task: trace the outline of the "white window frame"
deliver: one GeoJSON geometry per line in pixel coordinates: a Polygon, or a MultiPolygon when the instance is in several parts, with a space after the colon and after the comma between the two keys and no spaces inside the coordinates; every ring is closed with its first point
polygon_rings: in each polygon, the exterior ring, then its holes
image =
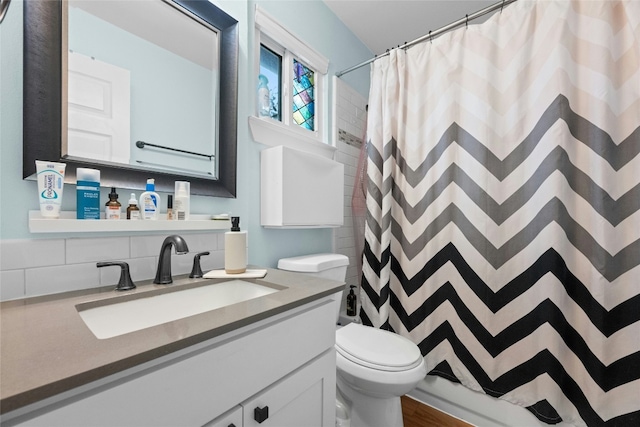
{"type": "Polygon", "coordinates": [[[295,36],[261,8],[256,5],[255,14],[255,75],[254,82],[258,81],[260,58],[260,46],[263,45],[282,56],[282,76],[280,100],[281,116],[281,121],[267,117],[258,117],[257,110],[257,91],[254,91],[254,115],[249,117],[249,125],[255,141],[270,146],[282,145],[332,158],[337,148],[329,143],[328,120],[328,71],[329,61],[323,56],[295,36]],[[314,131],[305,129],[294,122],[292,113],[293,97],[292,83],[293,79],[293,62],[294,58],[314,71],[314,131]]]}

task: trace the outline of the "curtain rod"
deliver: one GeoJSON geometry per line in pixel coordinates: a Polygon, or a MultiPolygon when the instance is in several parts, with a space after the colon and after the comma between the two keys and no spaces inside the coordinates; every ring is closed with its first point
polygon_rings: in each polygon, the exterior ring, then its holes
{"type": "MultiPolygon", "coordinates": [[[[503,0],[478,11],[474,13],[442,27],[427,34],[419,38],[398,47],[398,49],[405,49],[414,45],[442,34],[464,24],[466,25],[470,21],[492,12],[518,0],[503,0]]],[[[335,75],[339,77],[373,62],[377,59],[389,55],[389,49],[385,53],[375,56],[375,57],[336,73],[335,75]]]]}

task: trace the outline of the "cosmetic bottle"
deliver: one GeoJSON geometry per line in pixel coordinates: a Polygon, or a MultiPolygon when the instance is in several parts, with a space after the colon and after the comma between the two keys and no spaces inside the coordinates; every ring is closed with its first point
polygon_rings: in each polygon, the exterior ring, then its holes
{"type": "Polygon", "coordinates": [[[95,169],[85,168],[77,168],[76,173],[77,185],[76,183],[77,199],[77,219],[100,219],[100,171],[95,169]]]}
{"type": "Polygon", "coordinates": [[[160,196],[155,191],[155,179],[147,179],[146,187],[146,191],[141,194],[140,199],[139,207],[141,213],[140,218],[144,220],[157,220],[159,216],[160,204],[160,196]]]}
{"type": "Polygon", "coordinates": [[[240,231],[239,223],[240,219],[239,217],[231,217],[232,226],[231,231],[225,233],[225,272],[228,274],[237,274],[246,272],[247,258],[247,235],[246,231],[240,231]]]}
{"type": "Polygon", "coordinates": [[[346,314],[349,316],[356,316],[357,308],[357,298],[354,292],[353,288],[355,288],[355,285],[351,285],[350,288],[351,288],[349,294],[347,295],[346,306],[346,314]]]}
{"type": "Polygon", "coordinates": [[[139,208],[137,204],[138,203],[136,198],[135,193],[131,193],[130,200],[129,198],[128,204],[129,204],[126,210],[126,216],[127,220],[139,220],[140,218],[140,212],[139,208]]]}
{"type": "Polygon", "coordinates": [[[190,182],[186,181],[175,181],[175,194],[173,214],[174,219],[179,220],[188,220],[190,215],[190,182]]]}
{"type": "Polygon", "coordinates": [[[109,201],[105,205],[105,219],[110,220],[121,220],[121,204],[118,200],[118,195],[116,192],[116,188],[112,186],[109,196],[109,201]]]}
{"type": "Polygon", "coordinates": [[[172,220],[174,219],[173,210],[173,197],[172,195],[168,195],[167,200],[167,220],[172,220]]]}

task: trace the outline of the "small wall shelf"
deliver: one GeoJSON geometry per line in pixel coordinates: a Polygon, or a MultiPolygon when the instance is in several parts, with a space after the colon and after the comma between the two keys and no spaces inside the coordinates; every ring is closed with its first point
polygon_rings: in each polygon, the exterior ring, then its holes
{"type": "Polygon", "coordinates": [[[76,213],[72,211],[60,212],[60,218],[43,218],[39,211],[29,211],[29,232],[34,233],[62,233],[89,232],[158,231],[196,231],[219,230],[229,230],[231,226],[230,220],[212,220],[210,215],[199,215],[191,214],[188,221],[167,220],[161,219],[153,221],[138,220],[134,221],[124,219],[118,220],[76,220],[76,213]]]}

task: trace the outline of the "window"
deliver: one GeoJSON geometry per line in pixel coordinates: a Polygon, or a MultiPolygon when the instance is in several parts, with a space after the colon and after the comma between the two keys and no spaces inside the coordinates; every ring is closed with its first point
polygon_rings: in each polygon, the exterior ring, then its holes
{"type": "Polygon", "coordinates": [[[259,66],[256,71],[256,118],[250,118],[250,125],[255,141],[269,145],[284,145],[313,152],[307,145],[324,145],[315,149],[332,154],[335,148],[327,145],[326,134],[328,109],[327,104],[327,82],[328,60],[296,37],[256,5],[256,62],[259,66]]]}
{"type": "Polygon", "coordinates": [[[282,122],[286,125],[294,124],[304,129],[312,131],[316,131],[315,122],[316,91],[315,82],[317,73],[294,56],[263,36],[263,42],[260,46],[260,72],[257,83],[258,87],[257,101],[258,115],[262,117],[268,117],[282,122]],[[289,96],[281,97],[283,82],[286,87],[291,89],[285,91],[289,96]],[[287,112],[283,119],[281,111],[287,112]]]}
{"type": "Polygon", "coordinates": [[[314,77],[315,73],[294,58],[293,63],[293,77],[292,81],[293,89],[293,119],[296,124],[308,130],[314,130],[314,107],[315,103],[314,92],[314,77]]]}
{"type": "Polygon", "coordinates": [[[281,109],[280,104],[281,83],[282,77],[282,56],[261,44],[260,49],[260,74],[258,78],[258,85],[266,85],[266,98],[263,99],[259,89],[258,94],[258,114],[261,116],[267,116],[280,121],[281,119],[280,113],[281,109]],[[261,105],[264,101],[264,107],[261,105]]]}

